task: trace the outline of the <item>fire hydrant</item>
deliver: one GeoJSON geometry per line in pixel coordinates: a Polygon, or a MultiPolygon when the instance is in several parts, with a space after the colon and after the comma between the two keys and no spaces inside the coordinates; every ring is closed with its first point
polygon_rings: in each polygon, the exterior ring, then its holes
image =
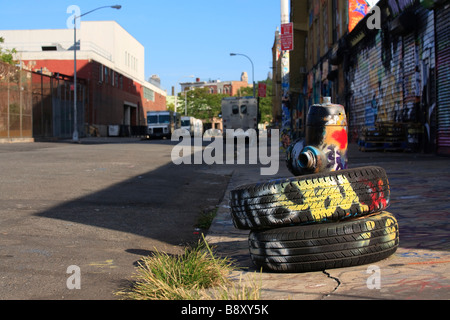
{"type": "Polygon", "coordinates": [[[324,103],[312,105],[309,110],[306,121],[306,130],[305,139],[301,139],[296,141],[289,146],[287,150],[287,168],[296,176],[307,174],[340,170],[347,168],[347,154],[348,134],[347,121],[344,106],[337,104],[331,104],[331,97],[324,97],[324,103]]]}

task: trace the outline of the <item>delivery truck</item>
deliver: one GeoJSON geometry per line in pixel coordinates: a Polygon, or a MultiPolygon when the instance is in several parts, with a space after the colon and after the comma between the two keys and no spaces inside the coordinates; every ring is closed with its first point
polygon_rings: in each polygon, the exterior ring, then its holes
{"type": "Polygon", "coordinates": [[[244,132],[248,132],[248,128],[258,132],[259,111],[257,98],[251,97],[228,97],[222,99],[221,104],[221,115],[223,123],[223,134],[226,139],[227,130],[231,129],[235,131],[238,129],[242,129],[244,132]]]}

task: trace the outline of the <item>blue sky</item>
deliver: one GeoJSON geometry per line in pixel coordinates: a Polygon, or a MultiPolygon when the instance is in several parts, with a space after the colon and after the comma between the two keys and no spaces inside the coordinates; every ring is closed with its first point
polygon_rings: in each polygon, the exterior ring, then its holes
{"type": "Polygon", "coordinates": [[[170,94],[172,88],[181,78],[181,82],[192,80],[183,76],[194,75],[202,80],[239,80],[242,71],[247,71],[250,83],[252,78],[250,61],[242,56],[230,57],[229,53],[233,52],[245,54],[252,59],[255,67],[255,81],[265,80],[270,70],[272,58],[271,53],[276,29],[280,24],[280,0],[229,0],[225,1],[209,0],[194,0],[190,1],[180,0],[113,0],[107,1],[21,0],[19,1],[2,1],[0,13],[0,30],[31,29],[59,29],[66,28],[66,21],[69,16],[66,9],[71,5],[78,5],[83,13],[101,6],[121,4],[122,10],[102,9],[83,17],[84,21],[93,20],[115,20],[140,42],[145,46],[146,79],[155,73],[160,76],[163,88],[170,94]]]}

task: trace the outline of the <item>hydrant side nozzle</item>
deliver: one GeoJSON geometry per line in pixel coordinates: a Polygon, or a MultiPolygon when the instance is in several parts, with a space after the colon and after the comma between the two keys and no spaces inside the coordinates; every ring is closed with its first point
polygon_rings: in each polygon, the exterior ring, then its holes
{"type": "Polygon", "coordinates": [[[298,156],[297,160],[300,167],[305,170],[309,172],[317,172],[321,171],[326,163],[325,159],[325,155],[322,151],[315,147],[311,146],[305,146],[302,150],[298,156]]]}
{"type": "Polygon", "coordinates": [[[312,169],[316,168],[317,164],[317,159],[313,152],[310,150],[305,150],[301,152],[298,158],[299,163],[300,167],[304,168],[305,169],[312,169]]]}

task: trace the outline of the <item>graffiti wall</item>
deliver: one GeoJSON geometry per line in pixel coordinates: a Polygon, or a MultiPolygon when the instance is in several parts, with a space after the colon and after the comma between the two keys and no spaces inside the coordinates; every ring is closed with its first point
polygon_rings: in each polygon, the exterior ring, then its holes
{"type": "Polygon", "coordinates": [[[410,32],[397,33],[385,27],[367,36],[351,49],[347,75],[347,83],[350,94],[347,103],[349,122],[349,139],[353,142],[358,142],[362,149],[396,149],[416,151],[426,148],[432,149],[435,144],[435,96],[435,86],[432,80],[435,72],[434,15],[433,10],[427,10],[420,7],[414,12],[418,22],[410,32]]]}
{"type": "Polygon", "coordinates": [[[436,107],[437,111],[437,152],[440,154],[450,155],[450,70],[450,34],[449,30],[450,20],[450,6],[447,2],[447,5],[436,8],[436,59],[436,67],[437,99],[438,102],[436,107]],[[440,32],[440,30],[446,30],[446,32],[440,32]]]}

